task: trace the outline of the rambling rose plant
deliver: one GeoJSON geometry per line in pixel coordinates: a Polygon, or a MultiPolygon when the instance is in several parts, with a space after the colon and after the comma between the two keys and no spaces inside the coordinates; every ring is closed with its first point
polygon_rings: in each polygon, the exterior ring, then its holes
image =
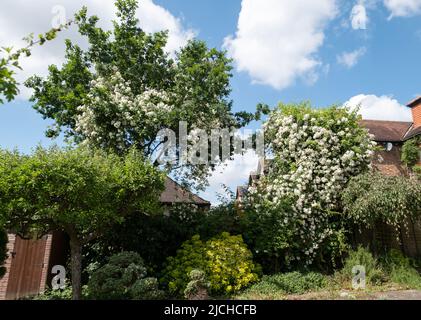
{"type": "Polygon", "coordinates": [[[260,179],[258,183],[249,188],[249,204],[256,213],[262,215],[273,212],[274,208],[281,208],[286,200],[292,204],[292,210],[284,210],[279,214],[280,236],[289,235],[287,248],[283,248],[289,262],[300,260],[310,265],[324,242],[333,232],[328,222],[330,214],[337,209],[341,191],[351,177],[363,172],[370,166],[375,144],[370,138],[368,131],[359,125],[360,116],[354,111],[334,106],[326,109],[312,109],[308,103],[297,105],[281,105],[272,112],[264,125],[267,147],[274,157],[269,173],[260,179]]]}

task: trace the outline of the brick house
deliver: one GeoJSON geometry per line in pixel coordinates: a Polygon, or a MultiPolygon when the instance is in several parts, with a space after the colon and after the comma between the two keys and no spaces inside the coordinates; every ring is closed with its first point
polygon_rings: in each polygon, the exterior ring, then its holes
{"type": "MultiPolygon", "coordinates": [[[[0,279],[0,300],[8,299],[15,299],[43,292],[51,282],[53,275],[51,272],[53,265],[65,265],[66,256],[69,246],[68,240],[65,234],[61,232],[53,232],[37,240],[26,240],[21,238],[15,234],[9,233],[8,236],[9,241],[7,245],[9,256],[5,264],[7,270],[5,276],[0,279]]],[[[171,206],[178,203],[184,203],[193,204],[204,210],[210,209],[210,203],[186,189],[170,178],[166,177],[165,188],[160,197],[160,201],[164,208],[166,214],[171,206]]]]}

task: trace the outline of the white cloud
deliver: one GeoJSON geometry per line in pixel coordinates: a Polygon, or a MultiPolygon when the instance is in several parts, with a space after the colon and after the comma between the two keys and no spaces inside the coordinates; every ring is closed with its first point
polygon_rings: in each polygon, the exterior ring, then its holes
{"type": "Polygon", "coordinates": [[[363,29],[363,30],[367,28],[368,21],[369,21],[367,13],[365,6],[361,3],[358,3],[352,8],[350,17],[351,23],[351,25],[354,30],[363,29]]]}
{"type": "Polygon", "coordinates": [[[362,47],[360,48],[350,52],[344,52],[341,54],[337,56],[337,62],[347,67],[347,68],[351,68],[356,65],[361,57],[366,53],[366,47],[362,47]]]}
{"type": "Polygon", "coordinates": [[[421,14],[421,0],[384,0],[384,4],[386,7],[390,12],[389,20],[390,19],[394,17],[407,17],[416,15],[421,14]]]}
{"type": "MultiPolygon", "coordinates": [[[[83,6],[88,6],[88,15],[95,14],[100,18],[99,25],[107,29],[112,28],[111,20],[116,19],[114,1],[92,0],[78,1],[58,0],[29,1],[25,0],[2,0],[2,9],[0,13],[0,45],[18,48],[25,44],[21,39],[32,32],[36,35],[48,31],[57,21],[58,13],[57,9],[63,8],[66,19],[72,19],[74,14],[83,6]]],[[[149,32],[164,30],[169,30],[169,40],[166,49],[171,52],[186,44],[196,34],[193,30],[184,28],[181,20],[159,5],[154,4],[152,0],[142,0],[136,15],[140,20],[140,27],[149,32]]],[[[22,82],[32,75],[37,74],[42,76],[47,74],[47,68],[49,64],[61,64],[64,59],[64,39],[68,38],[85,47],[86,43],[79,35],[75,26],[68,30],[61,32],[56,40],[47,43],[43,46],[34,48],[32,57],[22,59],[23,71],[18,73],[17,79],[22,82]]],[[[29,92],[23,87],[21,97],[28,98],[29,92]]]]}
{"type": "Polygon", "coordinates": [[[167,45],[167,51],[172,52],[178,50],[181,46],[185,45],[187,41],[195,37],[196,33],[194,30],[188,29],[184,29],[181,20],[173,16],[169,11],[162,7],[153,3],[151,0],[142,0],[140,3],[140,8],[138,11],[138,17],[140,20],[140,26],[147,32],[157,32],[163,30],[169,30],[169,37],[167,45]]]}
{"type": "Polygon", "coordinates": [[[242,156],[236,155],[233,160],[227,160],[225,163],[218,166],[209,179],[209,187],[199,195],[216,205],[218,203],[217,194],[224,194],[224,190],[223,185],[227,186],[231,190],[235,192],[237,186],[241,186],[247,184],[250,173],[257,169],[258,157],[256,153],[250,150],[242,156]]]}
{"type": "Polygon", "coordinates": [[[385,95],[381,96],[360,94],[349,99],[344,105],[348,106],[352,108],[360,106],[360,113],[364,119],[377,120],[404,121],[412,122],[411,112],[409,108],[401,104],[395,99],[391,97],[385,95]]]}
{"type": "Polygon", "coordinates": [[[278,89],[286,88],[299,78],[314,82],[322,63],[316,54],[325,40],[324,30],[328,22],[332,20],[337,14],[336,0],[296,0],[292,1],[282,0],[242,0],[242,4],[235,36],[225,37],[224,47],[228,49],[229,54],[234,58],[238,70],[247,72],[251,77],[254,83],[266,84],[278,89]]]}

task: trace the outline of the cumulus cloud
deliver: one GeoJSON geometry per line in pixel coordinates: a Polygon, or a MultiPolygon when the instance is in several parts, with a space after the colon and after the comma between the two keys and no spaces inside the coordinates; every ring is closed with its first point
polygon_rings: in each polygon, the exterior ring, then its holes
{"type": "Polygon", "coordinates": [[[344,52],[341,54],[337,56],[337,61],[338,63],[343,65],[348,68],[351,68],[355,66],[358,62],[361,57],[366,53],[366,47],[362,47],[360,48],[350,52],[344,52]]]}
{"type": "Polygon", "coordinates": [[[384,95],[380,96],[373,95],[359,94],[349,99],[345,104],[347,106],[353,108],[360,106],[360,113],[364,119],[377,120],[404,121],[412,122],[412,118],[410,109],[400,103],[395,99],[389,96],[384,95]]]}
{"type": "Polygon", "coordinates": [[[319,69],[323,64],[317,56],[318,51],[323,44],[325,37],[324,30],[329,21],[335,18],[337,14],[336,0],[297,0],[293,1],[281,0],[242,0],[242,4],[235,36],[227,36],[224,41],[224,46],[233,58],[239,71],[247,72],[255,83],[269,85],[279,90],[288,87],[299,78],[312,82],[316,80],[319,69]]]}
{"type": "Polygon", "coordinates": [[[258,156],[254,151],[250,150],[243,155],[236,155],[233,160],[228,160],[224,163],[218,166],[209,179],[209,187],[203,192],[200,195],[213,204],[218,204],[218,194],[224,195],[225,191],[223,186],[227,186],[230,190],[235,191],[237,186],[247,185],[249,174],[257,169],[258,160],[258,156]]]}
{"type": "Polygon", "coordinates": [[[363,29],[363,30],[367,28],[368,21],[369,21],[366,9],[362,2],[358,3],[352,8],[350,17],[351,23],[351,25],[354,30],[363,29]]]}
{"type": "MultiPolygon", "coordinates": [[[[88,6],[88,14],[95,14],[100,18],[99,25],[104,28],[108,29],[112,27],[111,20],[116,19],[113,1],[93,0],[77,1],[55,0],[32,1],[22,0],[2,0],[2,9],[0,13],[0,45],[18,48],[25,45],[21,38],[33,32],[36,35],[44,32],[56,26],[61,17],[70,21],[75,13],[83,6],[88,6]]],[[[166,50],[172,52],[184,45],[195,35],[195,31],[184,27],[181,19],[174,16],[166,9],[156,4],[151,0],[141,0],[137,15],[140,20],[140,27],[149,33],[167,29],[169,33],[169,39],[166,50]]],[[[57,39],[47,43],[42,47],[35,47],[30,58],[22,59],[23,72],[18,72],[17,79],[22,82],[32,75],[37,74],[42,76],[47,74],[47,68],[49,64],[61,64],[64,60],[64,39],[69,38],[83,47],[87,45],[78,34],[77,30],[74,26],[69,29],[60,33],[57,39]]],[[[22,87],[21,97],[28,98],[29,92],[22,87]]]]}
{"type": "Polygon", "coordinates": [[[390,12],[389,20],[390,19],[394,17],[407,17],[416,15],[421,14],[421,0],[384,0],[384,4],[386,7],[390,12]]]}

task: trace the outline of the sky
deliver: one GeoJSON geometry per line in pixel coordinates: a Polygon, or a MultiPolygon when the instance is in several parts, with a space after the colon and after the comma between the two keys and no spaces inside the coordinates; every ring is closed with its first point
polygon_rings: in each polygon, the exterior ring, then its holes
{"type": "MultiPolygon", "coordinates": [[[[287,103],[308,100],[316,107],[323,107],[335,104],[360,105],[363,118],[402,121],[411,121],[409,109],[405,105],[408,101],[421,94],[420,60],[421,44],[421,0],[199,0],[141,0],[138,15],[141,27],[148,32],[169,30],[168,52],[172,53],[194,37],[206,41],[209,46],[225,50],[233,60],[234,69],[231,83],[234,111],[246,110],[252,112],[260,101],[274,107],[279,102],[287,103]]],[[[18,0],[2,0],[0,15],[0,46],[23,45],[21,38],[31,32],[40,33],[72,17],[75,12],[85,4],[89,12],[100,16],[100,25],[108,29],[114,16],[113,0],[40,0],[36,1],[18,0]]],[[[51,122],[43,119],[31,106],[29,90],[23,87],[19,96],[15,101],[0,106],[0,147],[28,152],[39,143],[45,146],[62,141],[52,141],[44,137],[44,131],[51,122]]],[[[32,56],[22,61],[23,71],[16,76],[21,83],[33,74],[46,75],[48,64],[60,64],[63,60],[64,46],[63,39],[69,38],[82,45],[87,45],[78,35],[74,27],[58,35],[58,39],[34,50],[32,56]]],[[[257,156],[250,152],[219,168],[210,179],[210,187],[200,195],[215,203],[217,193],[222,191],[221,183],[235,191],[236,186],[246,183],[250,171],[255,170],[257,165],[257,156]]],[[[253,124],[254,129],[261,124],[253,124]]]]}

